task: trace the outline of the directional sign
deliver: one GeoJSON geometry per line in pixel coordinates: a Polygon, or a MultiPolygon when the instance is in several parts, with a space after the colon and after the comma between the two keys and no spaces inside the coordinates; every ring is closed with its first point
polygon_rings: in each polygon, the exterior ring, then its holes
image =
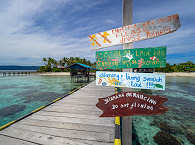
{"type": "Polygon", "coordinates": [[[105,32],[101,32],[91,35],[89,35],[89,39],[91,44],[91,47],[95,49],[98,49],[111,46],[118,45],[126,43],[129,43],[146,39],[152,38],[166,34],[176,31],[180,26],[179,17],[176,13],[175,15],[173,15],[165,17],[158,19],[156,19],[142,23],[139,23],[131,25],[125,26],[107,31],[105,32]]]}
{"type": "Polygon", "coordinates": [[[114,72],[100,71],[96,71],[96,85],[107,86],[121,87],[125,87],[141,89],[148,89],[161,90],[165,90],[165,76],[164,74],[154,73],[139,73],[121,72],[114,72]]]}
{"type": "Polygon", "coordinates": [[[100,117],[108,117],[123,116],[142,115],[153,115],[165,113],[169,109],[166,107],[162,106],[162,102],[163,103],[168,100],[167,98],[159,96],[154,96],[148,95],[138,92],[120,92],[122,93],[115,94],[111,96],[104,98],[99,98],[99,102],[95,105],[104,112],[103,113],[100,117]]]}
{"type": "Polygon", "coordinates": [[[96,54],[96,69],[103,70],[108,69],[112,69],[131,68],[155,68],[166,67],[166,47],[156,47],[154,48],[148,48],[130,49],[126,49],[107,51],[97,51],[96,54]]]}

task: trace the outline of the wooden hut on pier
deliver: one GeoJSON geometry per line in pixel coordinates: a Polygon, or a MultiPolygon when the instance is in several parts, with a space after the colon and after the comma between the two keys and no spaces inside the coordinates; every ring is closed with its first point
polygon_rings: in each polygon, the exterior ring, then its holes
{"type": "Polygon", "coordinates": [[[71,65],[66,68],[70,68],[70,69],[71,80],[74,82],[89,82],[90,80],[95,78],[95,75],[90,74],[90,70],[94,70],[95,69],[90,66],[83,64],[79,63],[75,63],[71,65]]]}

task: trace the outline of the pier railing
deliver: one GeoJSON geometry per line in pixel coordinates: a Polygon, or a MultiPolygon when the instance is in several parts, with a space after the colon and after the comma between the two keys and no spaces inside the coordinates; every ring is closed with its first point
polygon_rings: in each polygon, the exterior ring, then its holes
{"type": "Polygon", "coordinates": [[[8,72],[4,71],[6,72],[0,72],[0,77],[14,76],[27,76],[33,74],[37,73],[35,72],[13,72],[15,71],[11,72],[12,71],[8,72]]]}

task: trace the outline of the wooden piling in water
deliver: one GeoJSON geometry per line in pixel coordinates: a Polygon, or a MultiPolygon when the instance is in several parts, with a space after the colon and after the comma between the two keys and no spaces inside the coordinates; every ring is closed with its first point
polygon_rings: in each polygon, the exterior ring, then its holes
{"type": "Polygon", "coordinates": [[[0,76],[6,77],[7,76],[24,76],[31,75],[31,72],[0,72],[0,76]]]}

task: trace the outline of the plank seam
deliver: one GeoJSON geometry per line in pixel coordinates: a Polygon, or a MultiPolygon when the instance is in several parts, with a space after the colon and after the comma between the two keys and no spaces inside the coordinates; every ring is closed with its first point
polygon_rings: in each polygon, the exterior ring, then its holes
{"type": "Polygon", "coordinates": [[[36,114],[36,116],[43,116],[56,117],[64,117],[71,118],[82,119],[95,120],[100,119],[98,117],[93,119],[85,117],[77,117],[63,116],[57,116],[53,115],[55,116],[51,115],[40,115],[36,114]]]}
{"type": "MultiPolygon", "coordinates": [[[[109,133],[109,131],[100,132],[94,131],[83,130],[75,129],[62,128],[52,127],[39,125],[35,125],[23,123],[23,125],[30,126],[40,127],[47,128],[61,129],[64,130],[72,130],[79,131],[90,132],[99,133],[103,133],[112,134],[112,133],[109,133]]],[[[114,134],[114,129],[113,127],[113,132],[114,134]]],[[[14,128],[18,128],[20,127],[16,127],[14,128]]]]}
{"type": "Polygon", "coordinates": [[[69,137],[65,137],[57,135],[49,134],[41,132],[35,131],[30,130],[21,128],[13,127],[13,128],[25,130],[30,131],[36,133],[38,133],[51,136],[62,138],[67,138],[73,140],[71,139],[82,140],[93,141],[105,143],[113,143],[110,141],[105,141],[95,140],[91,139],[93,140],[86,139],[74,138],[69,137]]]}
{"type": "MultiPolygon", "coordinates": [[[[87,124],[79,123],[75,123],[67,122],[55,121],[58,123],[62,123],[62,124],[66,123],[71,124],[75,124],[80,125],[78,124],[85,126],[91,126],[98,127],[103,126],[101,127],[111,128],[109,129],[113,128],[114,129],[115,128],[113,123],[113,126],[109,126],[97,125],[87,124]]],[[[44,120],[35,119],[32,119],[30,120],[42,121],[44,120]]],[[[55,122],[53,121],[47,121],[50,122],[55,122]]],[[[21,123],[22,123],[22,122],[21,121],[21,123]]]]}
{"type": "Polygon", "coordinates": [[[35,142],[34,142],[26,140],[19,138],[11,136],[5,134],[1,134],[0,132],[0,135],[11,138],[23,141],[35,144],[39,145],[43,145],[35,142]]]}
{"type": "MultiPolygon", "coordinates": [[[[71,113],[65,110],[62,111],[64,112],[54,111],[50,110],[47,112],[51,112],[62,113],[71,113]]],[[[87,115],[93,115],[94,116],[99,115],[98,111],[97,113],[92,114],[84,113],[87,115]]],[[[76,113],[74,114],[80,114],[80,112],[76,113]]]]}

